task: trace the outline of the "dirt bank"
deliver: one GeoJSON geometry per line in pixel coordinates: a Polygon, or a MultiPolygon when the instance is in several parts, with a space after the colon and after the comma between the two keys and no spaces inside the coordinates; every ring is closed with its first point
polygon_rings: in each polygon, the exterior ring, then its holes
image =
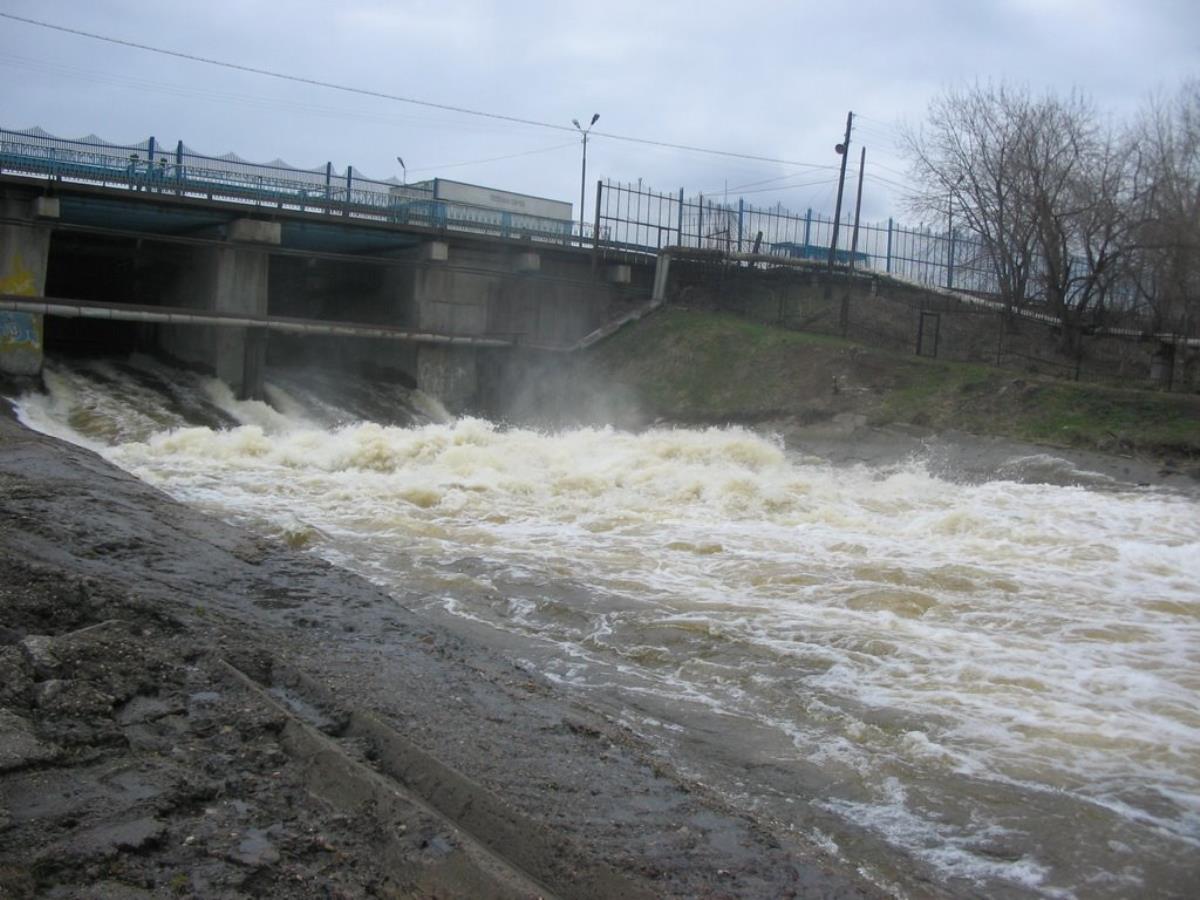
{"type": "Polygon", "coordinates": [[[664,307],[571,360],[554,359],[531,375],[522,390],[512,391],[512,417],[609,423],[636,428],[657,420],[698,424],[782,422],[821,426],[840,416],[859,416],[868,426],[908,426],[925,435],[956,432],[1141,460],[1200,478],[1200,395],[1162,392],[1074,382],[1012,371],[894,353],[864,344],[758,324],[729,314],[664,307]]]}
{"type": "Polygon", "coordinates": [[[1200,493],[1200,484],[1195,466],[1169,458],[1034,444],[998,436],[949,430],[937,432],[925,427],[902,424],[875,426],[862,414],[840,413],[820,422],[804,422],[794,418],[770,419],[753,426],[763,433],[780,437],[790,449],[840,465],[887,466],[911,461],[923,466],[933,475],[958,483],[979,483],[1000,478],[1013,481],[1106,489],[1160,487],[1191,494],[1200,493]]]}
{"type": "Polygon", "coordinates": [[[32,433],[0,414],[0,896],[577,897],[867,897],[879,892],[785,831],[730,811],[605,717],[575,704],[488,648],[423,621],[367,582],[315,559],[241,532],[179,505],[87,451],[32,433]]]}

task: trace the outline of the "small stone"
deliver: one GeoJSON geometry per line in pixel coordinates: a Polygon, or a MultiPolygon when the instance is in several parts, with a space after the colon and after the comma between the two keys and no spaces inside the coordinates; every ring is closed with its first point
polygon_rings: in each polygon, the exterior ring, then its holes
{"type": "Polygon", "coordinates": [[[278,851],[267,837],[267,833],[259,829],[250,829],[237,847],[228,854],[230,860],[250,867],[259,867],[273,864],[279,861],[280,855],[278,851]]]}
{"type": "Polygon", "coordinates": [[[46,635],[29,635],[20,642],[21,649],[39,677],[48,678],[57,673],[60,663],[52,648],[53,638],[46,635]]]}
{"type": "Polygon", "coordinates": [[[0,706],[19,707],[26,707],[31,703],[34,671],[32,665],[20,650],[13,646],[2,646],[0,650],[0,706]]]}
{"type": "Polygon", "coordinates": [[[34,690],[34,703],[39,707],[43,707],[53,702],[56,697],[64,690],[67,682],[60,679],[48,679],[37,684],[34,690]]]}
{"type": "Polygon", "coordinates": [[[166,834],[167,827],[165,823],[155,818],[145,817],[136,820],[98,826],[87,830],[71,837],[71,847],[83,855],[112,856],[122,851],[133,851],[160,842],[166,834]]]}
{"type": "Polygon", "coordinates": [[[40,739],[34,734],[32,724],[27,720],[9,711],[0,709],[0,772],[12,770],[53,759],[58,755],[59,751],[57,747],[40,739]]]}
{"type": "Polygon", "coordinates": [[[82,681],[53,679],[39,684],[35,687],[35,702],[38,707],[50,713],[76,718],[83,717],[110,716],[115,702],[114,697],[97,689],[92,685],[82,681]]]}

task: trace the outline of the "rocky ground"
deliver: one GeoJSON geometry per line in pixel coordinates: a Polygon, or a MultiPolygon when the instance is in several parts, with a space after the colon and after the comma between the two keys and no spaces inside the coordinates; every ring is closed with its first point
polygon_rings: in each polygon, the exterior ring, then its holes
{"type": "Polygon", "coordinates": [[[29,432],[0,414],[0,897],[707,897],[875,897],[879,891],[781,828],[734,813],[602,715],[577,705],[493,651],[419,619],[395,599],[348,573],[188,510],[84,450],[29,432]]]}

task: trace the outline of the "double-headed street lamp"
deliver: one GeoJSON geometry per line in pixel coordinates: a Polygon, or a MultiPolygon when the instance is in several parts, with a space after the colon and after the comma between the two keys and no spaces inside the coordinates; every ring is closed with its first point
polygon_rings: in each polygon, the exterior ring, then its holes
{"type": "Polygon", "coordinates": [[[576,118],[571,121],[582,136],[582,145],[583,149],[582,156],[581,187],[580,212],[580,240],[581,246],[583,241],[585,216],[584,209],[586,178],[586,150],[588,134],[599,118],[599,114],[595,113],[585,129],[576,118]]]}

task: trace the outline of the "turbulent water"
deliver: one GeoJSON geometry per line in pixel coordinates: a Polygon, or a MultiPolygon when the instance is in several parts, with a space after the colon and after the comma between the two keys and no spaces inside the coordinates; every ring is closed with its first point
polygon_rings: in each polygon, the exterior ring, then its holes
{"type": "Polygon", "coordinates": [[[520,660],[624,719],[688,774],[855,864],[884,885],[911,884],[913,871],[956,892],[1060,896],[1189,895],[1200,880],[1200,503],[1182,493],[1114,484],[1067,488],[1011,476],[1066,465],[1050,457],[1016,459],[985,483],[965,484],[933,477],[918,459],[884,468],[835,467],[743,429],[539,432],[450,417],[421,395],[358,384],[353,404],[293,377],[275,378],[267,404],[236,402],[219,383],[141,362],[48,367],[48,394],[21,398],[18,413],[32,427],[87,445],[178,498],[316,552],[390,587],[403,602],[490,636],[520,660]],[[391,426],[362,420],[398,410],[391,426]]]}

